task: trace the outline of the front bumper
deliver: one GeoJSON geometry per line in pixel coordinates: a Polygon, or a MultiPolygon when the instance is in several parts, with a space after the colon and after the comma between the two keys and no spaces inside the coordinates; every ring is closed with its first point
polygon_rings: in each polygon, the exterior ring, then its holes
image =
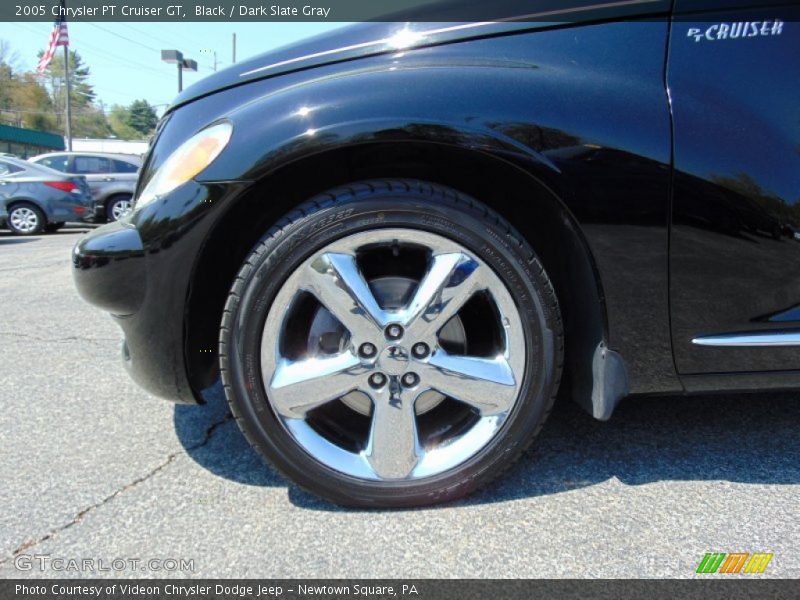
{"type": "Polygon", "coordinates": [[[75,245],[72,255],[74,280],[78,291],[84,300],[109,313],[124,332],[123,365],[136,383],[152,394],[177,402],[198,403],[187,379],[183,348],[183,316],[182,301],[185,296],[181,283],[183,274],[172,273],[172,281],[167,282],[163,276],[161,261],[148,261],[148,254],[154,253],[160,257],[163,252],[160,248],[146,250],[139,231],[125,220],[108,224],[91,231],[75,245]]]}
{"type": "Polygon", "coordinates": [[[143,245],[136,228],[122,222],[116,222],[93,231],[80,240],[73,249],[74,278],[78,291],[86,301],[114,315],[125,316],[135,313],[141,305],[145,295],[146,283],[143,245]]]}
{"type": "Polygon", "coordinates": [[[154,395],[176,402],[194,404],[203,402],[202,389],[195,389],[190,382],[187,355],[186,309],[196,260],[215,220],[215,211],[219,211],[243,188],[239,185],[202,184],[192,181],[181,186],[166,197],[133,213],[122,220],[104,225],[86,234],[74,247],[72,256],[75,285],[84,300],[109,313],[124,332],[123,363],[135,382],[154,395]]]}

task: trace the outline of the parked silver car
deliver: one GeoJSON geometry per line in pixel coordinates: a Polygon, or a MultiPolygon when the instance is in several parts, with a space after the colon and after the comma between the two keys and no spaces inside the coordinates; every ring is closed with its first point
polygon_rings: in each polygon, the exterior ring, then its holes
{"type": "Polygon", "coordinates": [[[29,161],[49,167],[65,173],[84,176],[90,185],[95,200],[94,217],[97,222],[116,221],[131,209],[133,196],[142,159],[136,155],[89,152],[54,152],[31,157],[29,161]]]}
{"type": "Polygon", "coordinates": [[[0,226],[4,225],[14,233],[20,235],[32,235],[47,231],[56,231],[68,221],[80,221],[92,216],[93,201],[89,185],[83,177],[65,174],[41,165],[35,164],[9,156],[0,156],[0,226]]]}

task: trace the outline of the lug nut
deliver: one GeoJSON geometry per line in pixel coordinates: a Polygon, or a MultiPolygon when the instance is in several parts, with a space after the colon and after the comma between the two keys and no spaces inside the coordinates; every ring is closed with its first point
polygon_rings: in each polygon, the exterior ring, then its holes
{"type": "Polygon", "coordinates": [[[376,352],[376,348],[373,344],[369,343],[365,343],[360,346],[359,351],[359,356],[366,358],[370,358],[374,356],[376,352]]]}
{"type": "Polygon", "coordinates": [[[426,357],[429,353],[429,347],[424,343],[416,343],[412,348],[412,352],[415,358],[421,359],[426,357]]]}
{"type": "Polygon", "coordinates": [[[369,378],[369,384],[374,388],[379,388],[383,386],[386,382],[386,376],[381,373],[373,373],[369,378]]]}
{"type": "Polygon", "coordinates": [[[410,372],[403,375],[402,380],[403,385],[407,387],[413,387],[419,383],[419,377],[415,373],[410,372]]]}
{"type": "Polygon", "coordinates": [[[392,324],[386,327],[385,334],[387,338],[393,340],[397,340],[402,337],[404,332],[403,327],[398,324],[392,324]]]}

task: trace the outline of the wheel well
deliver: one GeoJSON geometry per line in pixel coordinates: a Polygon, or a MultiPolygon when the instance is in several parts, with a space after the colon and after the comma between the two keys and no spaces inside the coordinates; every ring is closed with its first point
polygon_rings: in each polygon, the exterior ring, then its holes
{"type": "Polygon", "coordinates": [[[355,181],[385,177],[415,178],[449,186],[484,202],[515,226],[539,255],[554,285],[560,304],[565,330],[565,372],[562,379],[586,408],[591,409],[592,363],[595,351],[605,338],[606,322],[601,288],[591,254],[580,230],[568,211],[552,192],[525,171],[507,162],[483,153],[434,144],[409,143],[373,144],[330,151],[287,166],[252,186],[220,220],[210,234],[194,266],[194,273],[203,273],[202,278],[193,275],[186,316],[186,355],[189,381],[198,396],[218,378],[217,351],[218,329],[228,291],[242,263],[254,245],[278,219],[303,201],[330,188],[355,181]]]}
{"type": "Polygon", "coordinates": [[[7,212],[13,209],[16,205],[24,204],[32,206],[36,208],[42,215],[44,219],[44,223],[46,226],[49,222],[48,216],[46,210],[35,201],[30,199],[24,198],[20,198],[12,201],[7,204],[6,209],[7,212]]]}

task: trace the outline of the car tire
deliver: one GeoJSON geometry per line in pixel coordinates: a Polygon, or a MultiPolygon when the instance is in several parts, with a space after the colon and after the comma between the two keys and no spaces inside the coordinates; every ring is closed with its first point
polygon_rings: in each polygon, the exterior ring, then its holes
{"type": "Polygon", "coordinates": [[[222,380],[233,414],[251,445],[284,475],[308,491],[337,504],[362,507],[410,507],[453,500],[481,488],[511,466],[534,440],[553,406],[562,370],[563,336],[560,311],[553,287],[534,250],[511,225],[483,204],[450,188],[414,180],[367,181],[329,191],[308,201],[271,228],[247,257],[229,293],[221,326],[219,353],[222,380]],[[362,342],[375,339],[372,350],[362,342]]]}
{"type": "Polygon", "coordinates": [[[55,232],[62,228],[65,224],[65,222],[58,222],[56,223],[50,223],[45,226],[45,231],[49,233],[55,232]]]}
{"type": "Polygon", "coordinates": [[[46,219],[44,214],[36,205],[26,202],[20,202],[14,204],[8,208],[8,215],[6,221],[6,225],[15,235],[35,235],[44,231],[46,224],[46,219]]]}
{"type": "Polygon", "coordinates": [[[106,216],[108,222],[114,222],[129,212],[132,207],[132,195],[128,194],[118,194],[109,198],[106,205],[106,216]]]}

